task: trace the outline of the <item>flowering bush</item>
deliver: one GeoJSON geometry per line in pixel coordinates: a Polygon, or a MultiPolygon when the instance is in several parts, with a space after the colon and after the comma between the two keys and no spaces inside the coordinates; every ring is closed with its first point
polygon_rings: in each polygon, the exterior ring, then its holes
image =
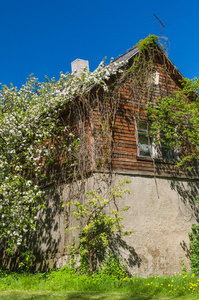
{"type": "Polygon", "coordinates": [[[19,91],[16,87],[2,86],[0,94],[0,233],[1,247],[11,254],[25,242],[25,233],[35,230],[36,218],[38,208],[44,207],[42,200],[42,191],[39,185],[39,179],[45,176],[45,169],[48,164],[52,164],[55,160],[59,151],[65,154],[66,160],[71,168],[75,167],[74,159],[72,161],[67,157],[74,156],[74,150],[78,149],[79,139],[75,137],[69,126],[60,120],[60,113],[64,106],[73,102],[78,97],[85,97],[90,89],[96,84],[106,92],[108,89],[107,81],[112,74],[116,74],[124,63],[111,63],[104,68],[103,61],[94,72],[90,73],[85,69],[80,76],[61,73],[59,81],[46,79],[46,83],[41,83],[35,78],[31,76],[19,91]]]}

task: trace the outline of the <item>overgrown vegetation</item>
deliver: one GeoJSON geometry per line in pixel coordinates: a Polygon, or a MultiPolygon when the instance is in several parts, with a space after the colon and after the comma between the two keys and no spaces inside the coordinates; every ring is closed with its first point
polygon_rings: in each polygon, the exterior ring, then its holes
{"type": "MultiPolygon", "coordinates": [[[[146,90],[141,80],[151,71],[153,51],[151,46],[150,56],[145,50],[146,44],[152,45],[158,39],[153,36],[141,42],[140,47],[139,59],[136,58],[132,68],[129,73],[129,67],[125,66],[125,62],[112,62],[104,68],[103,61],[94,72],[90,73],[86,70],[79,76],[67,74],[61,74],[58,81],[46,79],[46,83],[39,83],[37,79],[31,76],[21,88],[2,86],[0,97],[0,221],[1,250],[6,250],[7,254],[12,254],[18,252],[19,257],[24,252],[31,254],[27,244],[27,238],[35,229],[38,210],[45,209],[42,186],[45,186],[45,182],[56,182],[56,172],[64,172],[64,177],[72,181],[81,179],[83,185],[87,173],[97,169],[110,171],[113,145],[113,129],[115,125],[115,118],[118,108],[118,94],[126,79],[140,85],[133,96],[141,99],[146,90]],[[88,124],[91,128],[93,138],[95,142],[95,148],[92,153],[88,140],[88,124]]],[[[82,196],[78,200],[81,204],[82,196]]]]}
{"type": "Polygon", "coordinates": [[[157,143],[160,141],[166,144],[173,149],[178,150],[179,154],[177,166],[185,166],[189,171],[193,170],[196,166],[199,159],[199,85],[199,79],[190,80],[188,79],[184,79],[181,83],[183,88],[177,92],[164,98],[159,98],[156,102],[154,107],[153,103],[148,105],[148,111],[151,122],[152,133],[158,138],[157,143]]]}
{"type": "MultiPolygon", "coordinates": [[[[31,76],[19,91],[16,87],[2,86],[0,97],[0,242],[1,251],[5,250],[7,254],[17,253],[22,258],[17,267],[27,271],[30,262],[35,258],[28,245],[27,238],[36,228],[38,210],[45,210],[44,189],[46,183],[55,183],[64,173],[64,178],[70,183],[81,179],[81,191],[69,199],[77,199],[67,204],[75,206],[74,215],[85,224],[80,227],[80,245],[70,252],[75,261],[75,251],[79,252],[81,259],[81,268],[86,272],[95,270],[98,263],[104,261],[106,251],[110,246],[111,240],[117,232],[121,233],[120,216],[117,209],[107,214],[103,213],[105,208],[113,198],[121,195],[121,191],[110,192],[106,200],[94,191],[87,194],[88,202],[83,204],[85,197],[85,181],[92,172],[98,170],[111,172],[114,141],[114,132],[116,116],[119,108],[119,96],[122,92],[122,87],[128,82],[131,87],[134,117],[138,119],[147,119],[145,108],[147,103],[154,103],[148,106],[149,117],[152,123],[153,133],[157,138],[157,143],[161,140],[172,148],[183,149],[184,153],[180,158],[178,166],[185,164],[190,170],[199,156],[199,139],[198,80],[186,80],[182,83],[183,89],[176,94],[158,99],[155,106],[154,97],[154,87],[151,81],[157,68],[154,62],[157,57],[162,64],[165,77],[168,71],[162,55],[163,48],[157,46],[158,40],[157,36],[150,36],[144,40],[140,41],[137,46],[139,51],[133,60],[131,66],[123,62],[112,62],[104,67],[103,61],[94,72],[90,73],[85,69],[79,77],[74,74],[61,74],[58,81],[46,79],[46,83],[39,83],[37,79],[31,76]],[[99,253],[102,257],[101,261],[97,257],[99,253]],[[188,142],[189,147],[183,147],[188,142]],[[189,98],[194,100],[189,103],[189,98]]],[[[75,192],[72,185],[71,191],[75,192]]]]}
{"type": "Polygon", "coordinates": [[[195,224],[193,224],[192,227],[192,232],[189,233],[190,243],[190,255],[191,267],[194,273],[199,274],[199,225],[195,224]]]}
{"type": "Polygon", "coordinates": [[[111,274],[107,274],[103,271],[97,273],[90,276],[86,275],[82,275],[72,272],[66,268],[49,273],[32,275],[2,272],[1,271],[0,284],[0,290],[2,299],[7,296],[11,299],[17,296],[36,296],[41,295],[46,296],[45,300],[52,295],[54,299],[64,297],[64,299],[71,299],[71,297],[79,299],[108,299],[174,299],[197,299],[199,295],[199,278],[193,274],[182,275],[178,273],[171,276],[154,276],[146,278],[121,276],[120,278],[115,278],[113,273],[111,274]]]}
{"type": "Polygon", "coordinates": [[[47,79],[45,83],[39,83],[36,78],[30,77],[24,86],[19,90],[15,87],[8,88],[7,86],[3,86],[0,94],[0,203],[0,231],[1,249],[6,250],[7,254],[12,254],[17,251],[21,253],[25,251],[31,251],[26,244],[27,238],[35,228],[38,209],[45,209],[42,190],[43,180],[53,176],[57,165],[62,166],[66,173],[68,178],[77,179],[78,176],[83,176],[85,172],[85,168],[84,164],[87,159],[88,153],[88,146],[86,140],[86,135],[85,124],[87,116],[86,112],[90,101],[88,92],[94,84],[99,89],[107,91],[108,87],[107,83],[104,79],[108,80],[110,76],[116,74],[122,63],[112,63],[104,69],[102,62],[93,73],[88,73],[86,69],[79,78],[75,75],[61,74],[60,78],[56,83],[54,79],[50,80],[47,79]],[[73,110],[81,115],[80,121],[75,128],[69,122],[71,110],[73,110]],[[62,114],[68,104],[68,119],[63,119],[62,114]]]}
{"type": "MultiPolygon", "coordinates": [[[[114,207],[114,202],[118,198],[122,198],[123,194],[129,193],[129,189],[122,190],[121,187],[126,183],[131,183],[127,180],[122,181],[115,188],[111,189],[110,193],[107,198],[97,194],[93,191],[86,192],[87,199],[85,201],[85,205],[77,201],[73,202],[68,202],[67,206],[73,206],[72,213],[75,218],[79,221],[77,227],[67,229],[70,231],[76,229],[80,230],[79,237],[79,246],[73,247],[72,256],[72,265],[74,268],[74,254],[79,254],[80,258],[80,265],[78,269],[83,273],[94,272],[99,265],[104,264],[108,267],[108,262],[106,258],[109,256],[113,259],[117,259],[117,266],[119,269],[121,265],[119,259],[113,254],[116,250],[113,246],[117,238],[125,235],[129,235],[133,232],[122,231],[124,226],[120,222],[125,218],[121,216],[117,207],[112,209],[111,206],[114,207]]],[[[129,210],[129,207],[124,207],[123,211],[129,210]]],[[[117,274],[117,270],[115,268],[115,274],[117,274]]]]}

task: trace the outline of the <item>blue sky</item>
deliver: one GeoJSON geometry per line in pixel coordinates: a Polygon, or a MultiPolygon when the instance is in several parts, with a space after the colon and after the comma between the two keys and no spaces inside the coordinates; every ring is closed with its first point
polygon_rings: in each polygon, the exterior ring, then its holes
{"type": "Polygon", "coordinates": [[[100,0],[96,1],[86,0],[82,1],[54,0],[1,0],[0,19],[0,82],[9,86],[11,82],[19,88],[25,83],[27,77],[32,73],[41,81],[45,80],[45,76],[59,78],[59,72],[71,72],[71,62],[77,58],[89,60],[90,70],[93,71],[105,56],[115,58],[124,53],[141,39],[151,34],[160,35],[160,30],[158,22],[153,15],[154,13],[158,16],[165,26],[162,30],[163,35],[169,39],[169,57],[184,76],[190,78],[199,77],[199,27],[198,23],[199,1],[171,0],[163,1],[145,0],[141,1],[127,0],[100,0]]]}

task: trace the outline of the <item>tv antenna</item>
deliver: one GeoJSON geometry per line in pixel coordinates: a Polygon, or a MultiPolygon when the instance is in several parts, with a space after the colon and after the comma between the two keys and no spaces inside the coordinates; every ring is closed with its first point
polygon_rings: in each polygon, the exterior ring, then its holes
{"type": "Polygon", "coordinates": [[[162,23],[160,19],[155,15],[157,14],[153,14],[156,19],[158,20],[160,28],[160,34],[162,39],[162,27],[165,28],[164,24],[162,23]]]}

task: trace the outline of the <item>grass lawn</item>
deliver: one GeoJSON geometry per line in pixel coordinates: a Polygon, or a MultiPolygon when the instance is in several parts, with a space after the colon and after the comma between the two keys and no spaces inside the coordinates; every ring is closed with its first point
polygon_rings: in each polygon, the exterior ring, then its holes
{"type": "Polygon", "coordinates": [[[44,300],[51,299],[60,300],[64,299],[71,300],[83,300],[90,299],[103,300],[114,299],[123,300],[127,299],[141,300],[158,299],[162,300],[173,299],[179,300],[177,299],[187,300],[198,299],[198,295],[188,295],[177,297],[173,295],[168,296],[164,295],[142,294],[123,292],[86,292],[71,292],[61,291],[57,292],[45,291],[37,291],[39,292],[14,290],[12,291],[4,291],[0,293],[1,299],[5,300],[13,300],[18,298],[23,299],[31,299],[38,300],[36,299],[44,300]]]}
{"type": "Polygon", "coordinates": [[[80,275],[76,273],[66,272],[68,271],[63,269],[61,270],[42,274],[10,273],[2,271],[0,273],[0,299],[71,299],[77,299],[81,300],[88,299],[119,299],[123,300],[130,299],[141,300],[158,299],[162,300],[171,299],[185,299],[190,300],[195,299],[199,299],[199,278],[193,274],[177,274],[170,276],[160,277],[162,276],[153,276],[149,278],[132,277],[127,279],[127,277],[118,279],[104,274],[97,274],[90,276],[84,275],[80,275]]]}

